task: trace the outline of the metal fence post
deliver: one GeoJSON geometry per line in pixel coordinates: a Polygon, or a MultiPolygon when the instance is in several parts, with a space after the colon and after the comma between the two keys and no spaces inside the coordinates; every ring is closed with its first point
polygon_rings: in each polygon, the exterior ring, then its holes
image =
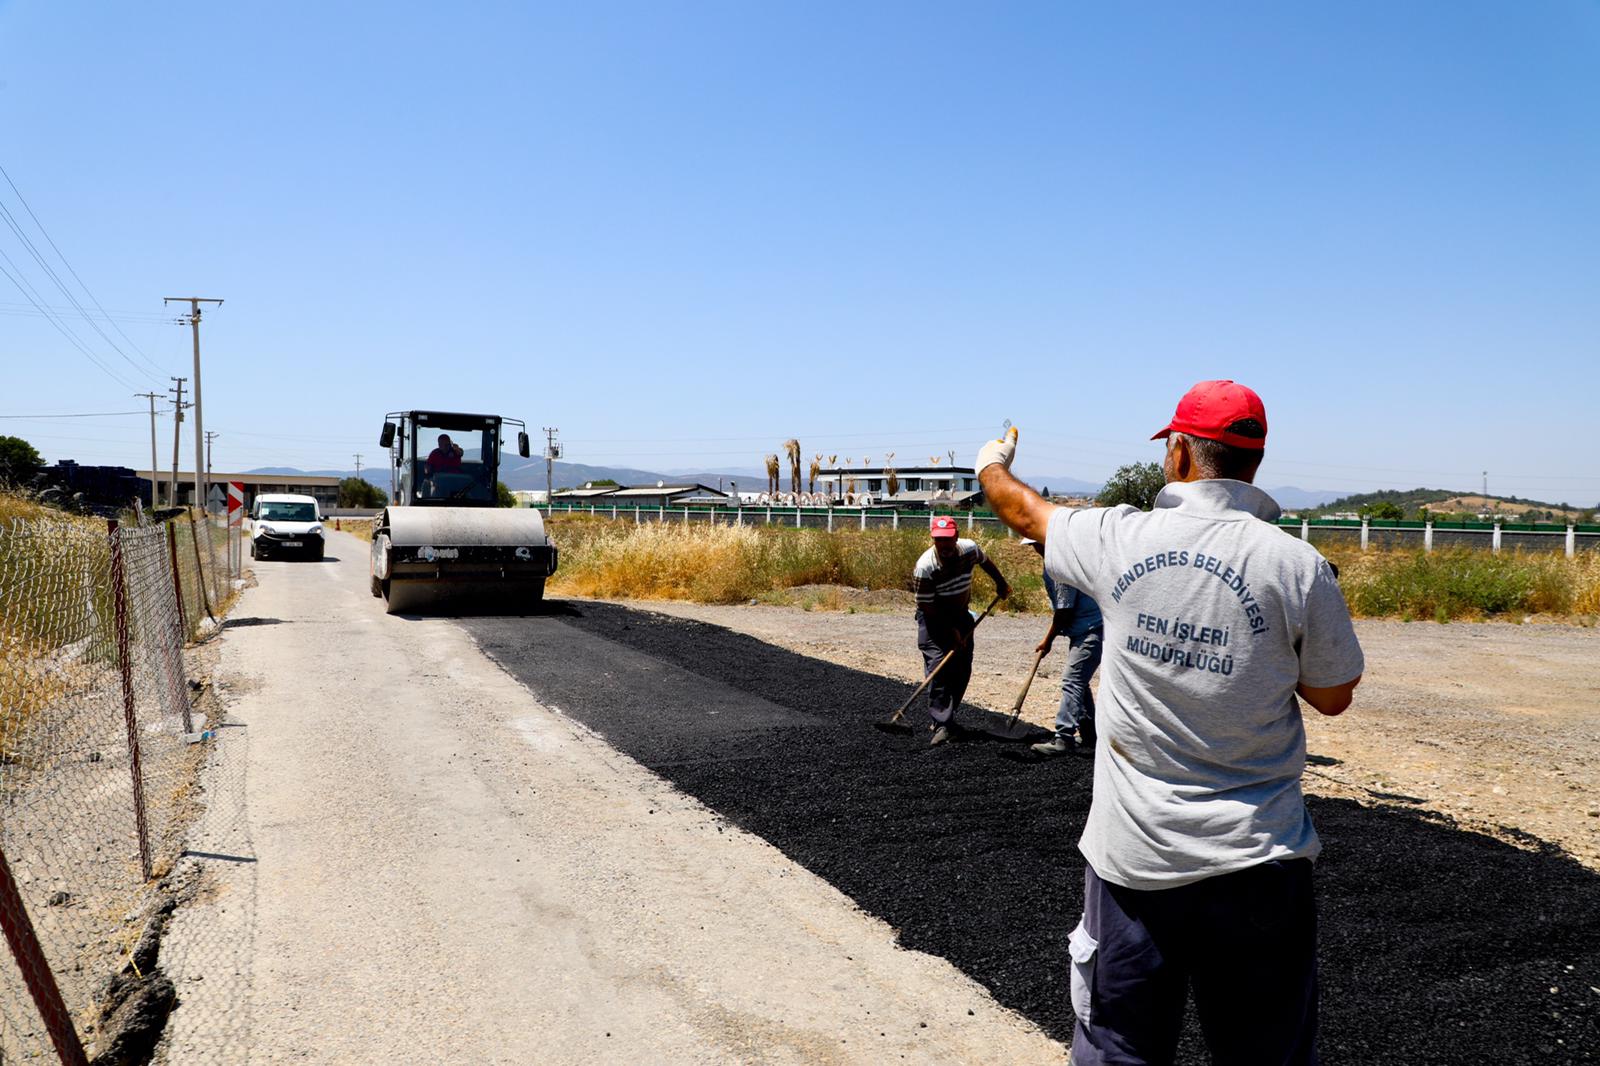
{"type": "Polygon", "coordinates": [[[735,525],[742,528],[742,506],[736,508],[736,521],[735,525]]]}
{"type": "Polygon", "coordinates": [[[192,544],[197,566],[198,581],[203,605],[208,617],[215,623],[215,616],[212,611],[209,601],[209,594],[206,587],[205,572],[201,560],[201,556],[198,542],[199,536],[195,521],[194,510],[189,510],[188,515],[191,532],[192,544]]]}
{"type": "Polygon", "coordinates": [[[1575,557],[1576,545],[1576,533],[1575,526],[1570,523],[1566,526],[1565,543],[1565,555],[1569,558],[1575,557]]]}
{"type": "Polygon", "coordinates": [[[658,524],[664,524],[665,520],[665,507],[664,502],[659,505],[658,524]]]}
{"type": "Polygon", "coordinates": [[[130,648],[126,574],[117,520],[107,520],[114,603],[117,655],[122,691],[133,791],[133,804],[143,880],[150,881],[152,870],[134,693],[130,648]]]}
{"type": "Polygon", "coordinates": [[[179,645],[181,646],[188,630],[181,578],[177,561],[176,538],[174,525],[169,522],[165,527],[169,558],[172,573],[174,594],[177,607],[177,618],[179,625],[179,645]]]}
{"type": "Polygon", "coordinates": [[[802,514],[801,509],[798,505],[795,510],[795,528],[800,529],[802,524],[802,514]]]}
{"type": "Polygon", "coordinates": [[[966,527],[968,532],[970,533],[973,527],[973,523],[974,517],[973,512],[969,511],[967,514],[966,527]]]}
{"type": "Polygon", "coordinates": [[[1369,520],[1365,517],[1361,518],[1360,535],[1360,548],[1364,551],[1368,549],[1369,543],[1369,520]]]}
{"type": "Polygon", "coordinates": [[[0,849],[0,927],[40,1016],[64,1066],[86,1066],[86,1056],[27,913],[3,852],[0,849]]]}
{"type": "Polygon", "coordinates": [[[897,507],[891,511],[892,517],[892,529],[897,531],[899,526],[899,511],[897,507]]]}
{"type": "Polygon", "coordinates": [[[1496,554],[1500,553],[1502,542],[1502,529],[1500,521],[1496,519],[1493,524],[1492,539],[1492,552],[1496,554]]]}
{"type": "Polygon", "coordinates": [[[863,507],[860,514],[860,530],[865,531],[867,524],[867,512],[865,507],[863,507]]]}
{"type": "Polygon", "coordinates": [[[1430,520],[1424,524],[1424,549],[1425,553],[1431,553],[1433,549],[1433,522],[1430,520]]]}
{"type": "Polygon", "coordinates": [[[1302,518],[1301,527],[1300,539],[1305,542],[1309,542],[1309,520],[1302,518]]]}
{"type": "Polygon", "coordinates": [[[766,509],[766,513],[765,524],[769,526],[772,524],[772,509],[769,505],[766,509]]]}
{"type": "Polygon", "coordinates": [[[834,532],[834,510],[830,502],[830,505],[827,510],[827,531],[830,533],[834,532]]]}

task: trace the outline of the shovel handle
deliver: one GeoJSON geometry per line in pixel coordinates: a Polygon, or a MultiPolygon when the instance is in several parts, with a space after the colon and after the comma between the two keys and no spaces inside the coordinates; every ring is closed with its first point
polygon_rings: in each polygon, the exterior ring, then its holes
{"type": "MultiPolygon", "coordinates": [[[[898,722],[910,705],[928,686],[939,672],[960,648],[960,643],[947,653],[904,702],[896,710],[888,721],[889,725],[898,722]]],[[[1000,602],[1000,597],[997,595],[974,623],[974,630],[1000,602]]]]}
{"type": "Polygon", "coordinates": [[[1036,654],[1029,673],[1014,702],[1012,710],[1012,715],[1007,727],[1008,731],[1014,726],[1019,716],[1027,695],[1045,654],[1044,650],[1038,650],[1036,654]]]}

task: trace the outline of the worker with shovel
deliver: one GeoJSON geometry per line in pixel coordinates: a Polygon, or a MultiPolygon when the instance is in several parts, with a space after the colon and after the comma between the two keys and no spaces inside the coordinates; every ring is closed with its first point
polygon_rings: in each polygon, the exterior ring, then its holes
{"type": "Polygon", "coordinates": [[[930,527],[932,546],[919,558],[913,574],[917,608],[918,646],[925,660],[925,677],[937,671],[929,686],[930,744],[939,745],[960,734],[953,717],[971,677],[975,622],[969,610],[972,570],[982,568],[993,580],[999,600],[1010,596],[1010,587],[998,568],[974,541],[958,537],[956,522],[948,517],[936,517],[930,527]]]}
{"type": "MultiPolygon", "coordinates": [[[[1056,581],[1046,569],[1043,582],[1053,611],[1049,631],[1035,650],[1040,659],[1049,653],[1057,636],[1064,636],[1070,645],[1061,676],[1061,697],[1054,725],[1055,735],[1049,740],[1032,745],[1032,751],[1046,757],[1061,755],[1076,750],[1092,753],[1095,744],[1094,697],[1089,683],[1100,664],[1102,655],[1103,623],[1100,608],[1093,598],[1068,584],[1056,581]]],[[[1043,556],[1044,543],[1024,537],[1021,541],[1043,556]]]]}

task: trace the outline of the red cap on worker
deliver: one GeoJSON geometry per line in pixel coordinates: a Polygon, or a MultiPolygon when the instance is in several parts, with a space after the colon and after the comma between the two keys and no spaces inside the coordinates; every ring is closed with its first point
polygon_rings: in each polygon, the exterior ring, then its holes
{"type": "Polygon", "coordinates": [[[1175,431],[1249,450],[1264,450],[1267,426],[1264,404],[1254,391],[1230,379],[1203,381],[1195,385],[1182,397],[1169,424],[1150,439],[1163,439],[1175,431]],[[1256,426],[1244,427],[1248,430],[1260,429],[1256,433],[1229,431],[1238,422],[1253,422],[1256,426]]]}
{"type": "Polygon", "coordinates": [[[956,521],[948,517],[938,517],[932,521],[930,529],[932,538],[954,538],[958,536],[956,521]]]}

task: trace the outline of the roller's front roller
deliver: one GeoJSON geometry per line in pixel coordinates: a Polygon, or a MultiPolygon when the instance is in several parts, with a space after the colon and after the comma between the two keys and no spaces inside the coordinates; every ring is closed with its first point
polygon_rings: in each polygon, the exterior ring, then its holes
{"type": "Polygon", "coordinates": [[[527,613],[535,610],[543,595],[546,578],[556,570],[557,552],[544,533],[542,515],[530,509],[468,509],[395,506],[384,512],[372,545],[372,591],[386,600],[388,613],[527,613]]]}

